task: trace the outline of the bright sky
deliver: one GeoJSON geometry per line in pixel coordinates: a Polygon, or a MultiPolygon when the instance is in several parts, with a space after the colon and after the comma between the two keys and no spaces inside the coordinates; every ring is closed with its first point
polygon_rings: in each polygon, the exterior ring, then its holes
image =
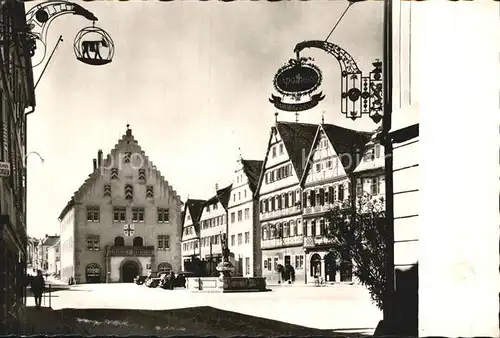
{"type": "MultiPolygon", "coordinates": [[[[209,2],[78,2],[100,18],[96,25],[106,30],[113,38],[116,50],[113,62],[101,67],[86,65],[76,60],[73,50],[73,40],[79,29],[92,24],[82,17],[67,15],[55,19],[49,29],[48,44],[50,54],[60,34],[64,38],[36,90],[37,111],[28,117],[28,151],[37,151],[46,161],[42,164],[35,154],[28,158],[28,235],[39,237],[59,232],[58,216],[67,202],[92,171],[92,160],[100,149],[107,154],[125,132],[128,122],[139,143],[164,176],[185,201],[188,195],[193,198],[207,198],[214,194],[215,182],[221,186],[230,183],[240,148],[245,159],[263,159],[275,111],[268,99],[273,92],[272,79],[277,70],[292,57],[295,43],[305,40],[324,39],[347,6],[347,1],[281,2],[209,2]]],[[[382,59],[382,28],[383,2],[361,2],[352,6],[329,39],[349,52],[354,58],[362,71],[367,73],[373,69],[371,63],[377,58],[382,59]]],[[[338,103],[340,95],[340,72],[337,60],[320,50],[306,50],[301,55],[314,57],[314,63],[322,69],[324,82],[321,87],[326,97],[317,107],[300,115],[300,122],[320,123],[322,111],[326,111],[325,122],[361,130],[373,130],[377,126],[367,117],[355,122],[342,116],[338,103]]],[[[278,119],[295,121],[294,113],[281,112],[278,119]]],[[[39,77],[43,64],[35,68],[35,80],[39,77]]]]}

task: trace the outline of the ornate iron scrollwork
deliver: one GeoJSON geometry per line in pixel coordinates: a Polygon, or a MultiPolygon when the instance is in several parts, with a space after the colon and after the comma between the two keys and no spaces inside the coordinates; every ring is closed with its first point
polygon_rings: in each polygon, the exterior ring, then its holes
{"type": "Polygon", "coordinates": [[[111,62],[114,54],[114,43],[111,37],[107,32],[100,28],[93,26],[91,27],[87,27],[79,31],[75,37],[74,46],[74,51],[78,60],[84,63],[92,65],[104,65],[111,62]]]}
{"type": "Polygon", "coordinates": [[[382,63],[378,59],[373,63],[374,69],[370,72],[368,76],[363,76],[355,61],[349,53],[337,45],[327,41],[314,40],[300,42],[295,46],[294,51],[297,55],[305,48],[317,48],[323,50],[336,58],[339,63],[341,70],[341,111],[348,118],[354,120],[360,117],[364,114],[368,114],[376,124],[380,121],[383,115],[382,68],[382,63]]]}
{"type": "MultiPolygon", "coordinates": [[[[46,54],[47,31],[52,21],[56,18],[62,15],[67,14],[79,15],[93,22],[97,21],[99,19],[95,15],[81,6],[71,2],[65,1],[48,1],[39,4],[30,9],[26,14],[26,22],[31,31],[31,35],[34,41],[40,42],[43,48],[41,59],[32,65],[34,67],[41,64],[45,58],[46,54]]],[[[36,47],[29,48],[34,57],[36,47]]]]}

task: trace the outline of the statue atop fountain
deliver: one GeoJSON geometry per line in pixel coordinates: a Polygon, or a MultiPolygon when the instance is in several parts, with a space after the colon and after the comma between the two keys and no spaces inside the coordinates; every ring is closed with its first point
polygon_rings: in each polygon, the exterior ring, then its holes
{"type": "Polygon", "coordinates": [[[226,277],[230,277],[235,268],[231,262],[229,261],[230,251],[228,247],[228,243],[227,234],[225,233],[221,233],[221,239],[222,257],[222,261],[217,265],[216,270],[220,272],[220,276],[221,278],[226,277]]]}

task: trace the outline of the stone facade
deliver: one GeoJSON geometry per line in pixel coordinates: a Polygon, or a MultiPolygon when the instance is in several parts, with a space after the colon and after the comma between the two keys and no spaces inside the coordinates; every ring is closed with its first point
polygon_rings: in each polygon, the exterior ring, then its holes
{"type": "Polygon", "coordinates": [[[104,161],[100,150],[94,163],[93,172],[64,209],[59,218],[61,225],[62,242],[65,247],[62,251],[63,279],[73,277],[77,283],[94,282],[129,282],[137,275],[153,271],[181,271],[181,214],[182,202],[177,194],[147,157],[134,138],[131,130],[127,129],[126,133],[110,153],[104,161]],[[66,220],[67,216],[73,218],[73,222],[66,220]],[[68,276],[72,271],[75,276],[68,276]]]}
{"type": "Polygon", "coordinates": [[[47,261],[48,265],[47,272],[49,274],[54,274],[59,275],[60,273],[60,241],[58,237],[58,240],[52,245],[47,248],[47,261]]]}

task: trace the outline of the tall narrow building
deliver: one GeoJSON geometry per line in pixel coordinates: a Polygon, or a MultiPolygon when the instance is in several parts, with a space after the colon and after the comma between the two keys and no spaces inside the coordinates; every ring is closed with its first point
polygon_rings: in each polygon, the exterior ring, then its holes
{"type": "Polygon", "coordinates": [[[197,272],[193,262],[197,259],[201,260],[200,253],[200,219],[204,205],[206,201],[197,199],[188,199],[184,207],[181,254],[182,252],[182,271],[197,272]]]}
{"type": "Polygon", "coordinates": [[[122,137],[104,160],[101,149],[93,163],[93,171],[64,208],[59,216],[61,245],[61,277],[66,283],[72,276],[77,283],[131,282],[136,275],[142,275],[150,271],[166,272],[171,270],[180,271],[181,265],[182,203],[180,197],[142,150],[127,124],[126,134],[122,137]]]}
{"type": "Polygon", "coordinates": [[[326,235],[330,225],[328,219],[325,215],[336,206],[349,211],[352,207],[352,185],[353,173],[360,161],[366,144],[371,137],[371,133],[361,132],[329,124],[320,124],[316,136],[307,158],[307,164],[301,179],[301,186],[303,190],[303,209],[304,243],[306,266],[305,282],[314,282],[314,276],[319,275],[327,282],[351,282],[353,278],[351,260],[345,253],[335,252],[331,239],[326,235]]]}
{"type": "Polygon", "coordinates": [[[318,125],[312,124],[281,122],[276,122],[276,125],[272,127],[263,167],[256,192],[259,196],[260,212],[262,263],[262,275],[271,281],[281,280],[282,274],[278,271],[286,267],[293,269],[293,275],[289,278],[297,280],[304,280],[305,266],[303,243],[303,235],[300,179],[302,175],[306,159],[317,131],[318,125]]]}
{"type": "Polygon", "coordinates": [[[229,248],[231,252],[232,263],[235,267],[234,275],[249,277],[260,276],[262,272],[261,269],[262,265],[261,261],[259,215],[259,211],[258,196],[255,194],[262,167],[263,161],[238,159],[236,168],[233,179],[231,194],[228,207],[229,211],[229,248]]]}

